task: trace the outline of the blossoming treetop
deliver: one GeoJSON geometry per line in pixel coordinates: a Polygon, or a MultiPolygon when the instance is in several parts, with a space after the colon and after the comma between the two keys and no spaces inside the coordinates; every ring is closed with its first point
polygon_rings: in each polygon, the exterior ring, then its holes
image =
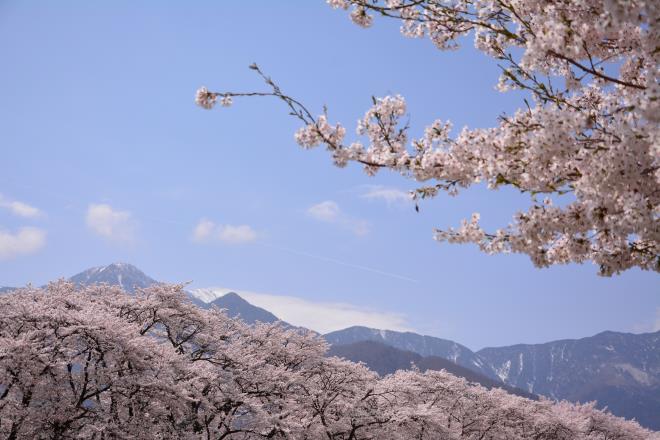
{"type": "Polygon", "coordinates": [[[26,288],[0,298],[0,438],[8,440],[29,439],[105,439],[128,438],[151,439],[327,439],[331,440],[476,439],[584,440],[627,439],[658,440],[660,435],[587,404],[524,399],[497,388],[489,390],[443,371],[401,371],[381,378],[362,365],[325,355],[327,344],[319,336],[301,329],[285,329],[280,323],[249,325],[224,315],[219,309],[201,310],[188,300],[182,286],[158,285],[128,295],[116,286],[100,285],[77,288],[70,282],[56,282],[43,289],[26,288]]]}
{"type": "Polygon", "coordinates": [[[197,91],[196,103],[210,110],[220,97],[223,106],[231,105],[232,96],[273,96],[283,100],[304,126],[294,135],[298,144],[307,149],[324,144],[338,167],[357,161],[370,176],[385,167],[424,184],[411,194],[415,200],[432,197],[443,191],[455,196],[463,188],[484,182],[492,189],[508,185],[531,195],[531,205],[526,212],[516,213],[511,224],[491,233],[480,228],[478,213],[456,229],[435,232],[436,239],[453,243],[474,243],[488,253],[514,252],[528,254],[537,267],[589,260],[600,266],[599,274],[609,276],[633,267],[660,272],[660,87],[658,83],[660,51],[660,3],[651,1],[583,0],[327,0],[334,9],[351,9],[350,17],[358,26],[371,27],[375,14],[401,22],[401,32],[408,37],[429,38],[439,50],[457,49],[460,38],[473,33],[475,47],[499,61],[502,71],[497,87],[502,91],[516,89],[529,91],[531,99],[512,116],[501,116],[498,127],[453,131],[450,121],[436,120],[414,139],[401,118],[407,112],[405,100],[399,95],[373,99],[373,105],[357,123],[357,138],[347,142],[343,125],[329,123],[327,112],[316,117],[299,101],[285,94],[257,65],[249,66],[262,76],[271,90],[249,93],[197,91]],[[567,201],[558,206],[552,202],[560,197],[567,201]]]}

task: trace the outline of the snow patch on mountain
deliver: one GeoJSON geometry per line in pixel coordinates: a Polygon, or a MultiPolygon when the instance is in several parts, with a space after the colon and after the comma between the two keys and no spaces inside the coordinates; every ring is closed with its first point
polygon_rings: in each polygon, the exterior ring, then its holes
{"type": "Polygon", "coordinates": [[[495,370],[497,375],[503,382],[507,383],[509,376],[511,365],[511,360],[507,360],[500,368],[495,368],[495,370]]]}
{"type": "Polygon", "coordinates": [[[640,384],[646,386],[650,386],[657,382],[655,379],[646,372],[628,363],[624,363],[620,364],[616,364],[614,367],[621,371],[627,373],[636,381],[640,384]]]}
{"type": "Polygon", "coordinates": [[[114,263],[109,265],[103,266],[93,267],[71,277],[70,280],[78,285],[86,285],[103,283],[111,285],[116,285],[129,292],[134,292],[136,288],[145,288],[159,283],[157,281],[149,277],[134,266],[126,263],[114,263]]]}
{"type": "Polygon", "coordinates": [[[212,287],[210,288],[203,288],[193,289],[189,291],[192,296],[197,299],[207,304],[212,302],[217,299],[226,295],[228,293],[235,291],[232,289],[221,287],[212,287]]]}

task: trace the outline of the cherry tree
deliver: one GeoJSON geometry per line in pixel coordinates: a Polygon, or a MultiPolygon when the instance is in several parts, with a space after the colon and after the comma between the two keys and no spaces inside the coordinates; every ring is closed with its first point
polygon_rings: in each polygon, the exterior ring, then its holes
{"type": "Polygon", "coordinates": [[[589,405],[527,400],[498,389],[489,390],[443,371],[400,371],[382,378],[361,364],[325,356],[327,344],[313,332],[286,328],[278,323],[251,326],[226,316],[220,309],[202,310],[191,303],[180,285],[162,285],[140,290],[133,297],[116,288],[105,285],[76,288],[72,283],[59,281],[41,289],[29,288],[0,297],[0,426],[0,439],[106,439],[129,438],[152,439],[174,438],[189,439],[445,439],[660,439],[660,435],[589,405]]]}
{"type": "Polygon", "coordinates": [[[197,92],[196,103],[209,110],[218,102],[229,107],[234,97],[269,96],[280,98],[304,125],[295,133],[295,141],[305,149],[323,145],[330,153],[334,164],[342,168],[352,161],[361,165],[370,176],[382,169],[392,170],[423,184],[411,195],[415,200],[433,197],[442,191],[454,195],[473,185],[485,183],[489,188],[512,187],[532,197],[528,210],[516,213],[510,225],[489,233],[481,228],[478,213],[455,229],[434,231],[436,240],[452,243],[473,243],[486,253],[526,253],[537,267],[591,261],[599,266],[599,275],[612,276],[633,267],[660,272],[660,91],[658,62],[660,58],[660,4],[655,0],[326,0],[335,9],[350,10],[350,17],[358,26],[372,27],[375,15],[400,22],[403,36],[430,39],[438,50],[456,50],[466,35],[473,35],[475,47],[496,60],[502,69],[498,90],[526,90],[530,97],[514,115],[502,115],[496,128],[454,130],[449,120],[435,120],[414,139],[402,118],[407,112],[405,99],[398,95],[373,98],[372,106],[358,122],[355,139],[347,140],[344,125],[330,123],[327,111],[317,117],[299,101],[286,94],[255,65],[249,66],[263,77],[270,90],[250,93],[214,92],[202,87],[197,92]]]}

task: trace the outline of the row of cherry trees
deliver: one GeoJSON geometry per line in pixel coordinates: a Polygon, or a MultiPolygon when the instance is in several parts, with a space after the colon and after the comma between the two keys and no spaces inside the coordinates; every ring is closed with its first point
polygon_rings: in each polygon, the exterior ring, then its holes
{"type": "Polygon", "coordinates": [[[115,287],[93,286],[77,290],[68,282],[56,282],[43,289],[26,289],[0,298],[0,439],[117,439],[121,438],[290,439],[650,439],[660,437],[633,423],[585,405],[527,400],[499,389],[489,390],[442,371],[403,371],[381,378],[361,365],[336,358],[325,357],[326,343],[314,334],[271,324],[247,325],[216,310],[205,311],[191,304],[180,286],[160,286],[142,290],[132,297],[115,287]]]}
{"type": "Polygon", "coordinates": [[[351,19],[361,27],[371,27],[376,15],[401,22],[401,31],[406,37],[429,38],[440,51],[457,49],[462,38],[473,33],[475,47],[496,60],[502,70],[497,87],[502,91],[514,89],[529,91],[530,100],[512,116],[502,116],[497,127],[454,131],[448,120],[435,120],[417,137],[412,139],[404,116],[407,112],[405,99],[397,95],[373,99],[373,105],[357,123],[357,137],[347,141],[344,125],[329,123],[327,112],[316,117],[303,104],[287,95],[255,65],[250,66],[261,74],[271,90],[257,93],[211,92],[203,87],[197,91],[196,103],[210,110],[219,98],[225,107],[237,96],[272,96],[282,99],[304,126],[294,135],[298,144],[305,148],[325,145],[337,167],[359,162],[370,175],[387,168],[425,185],[412,193],[415,199],[433,197],[443,190],[454,196],[463,188],[484,182],[492,189],[508,186],[532,195],[529,210],[515,214],[512,224],[492,232],[482,230],[477,213],[457,229],[435,231],[435,239],[452,243],[474,243],[488,253],[516,252],[529,255],[536,267],[591,261],[599,266],[599,274],[607,276],[635,267],[660,272],[660,29],[660,1],[636,0],[326,0],[333,8],[349,10],[351,19]]]}

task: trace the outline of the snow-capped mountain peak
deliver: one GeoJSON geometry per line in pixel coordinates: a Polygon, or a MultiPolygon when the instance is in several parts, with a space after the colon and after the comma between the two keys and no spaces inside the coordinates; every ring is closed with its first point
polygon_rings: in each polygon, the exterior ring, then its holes
{"type": "Polygon", "coordinates": [[[191,296],[207,304],[212,302],[219,298],[224,296],[229,293],[233,292],[233,290],[228,288],[220,287],[211,287],[209,288],[203,288],[193,289],[188,292],[192,295],[191,296]]]}
{"type": "Polygon", "coordinates": [[[93,267],[71,277],[70,280],[76,284],[81,285],[104,283],[112,285],[116,285],[129,292],[133,292],[137,288],[145,288],[158,283],[157,281],[151,278],[134,266],[127,263],[114,263],[104,266],[93,267]]]}

